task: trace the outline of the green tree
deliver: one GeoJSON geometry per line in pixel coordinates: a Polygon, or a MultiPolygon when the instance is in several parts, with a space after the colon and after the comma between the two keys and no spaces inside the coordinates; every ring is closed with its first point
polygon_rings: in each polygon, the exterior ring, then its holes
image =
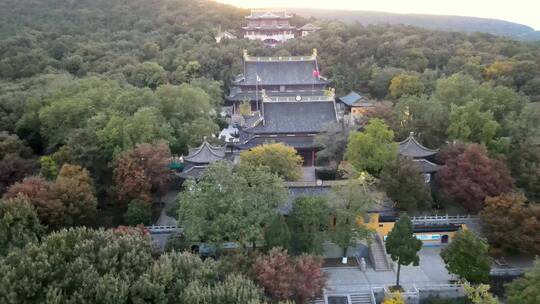
{"type": "Polygon", "coordinates": [[[51,156],[43,156],[39,159],[40,169],[40,175],[48,180],[54,180],[56,177],[58,173],[58,168],[56,163],[51,156]]]}
{"type": "Polygon", "coordinates": [[[468,230],[464,230],[458,232],[448,247],[444,248],[440,255],[445,262],[447,270],[451,273],[457,274],[459,277],[473,283],[483,283],[488,281],[491,267],[491,262],[488,253],[489,246],[485,241],[478,238],[471,232],[468,230]]]}
{"type": "Polygon", "coordinates": [[[525,190],[528,198],[540,200],[540,145],[537,144],[540,137],[540,104],[529,104],[524,109],[522,113],[517,118],[510,127],[511,137],[511,149],[508,160],[509,166],[512,171],[513,175],[516,179],[516,184],[525,190]]]}
{"type": "Polygon", "coordinates": [[[40,224],[37,214],[31,203],[23,196],[19,196],[12,199],[0,200],[0,256],[5,256],[11,251],[16,248],[21,249],[26,245],[33,242],[37,242],[44,229],[40,224]]]}
{"type": "Polygon", "coordinates": [[[420,168],[418,164],[409,158],[403,157],[398,157],[381,172],[380,185],[391,199],[396,203],[398,207],[411,211],[419,209],[429,208],[432,201],[431,191],[429,186],[425,181],[420,168]]]}
{"type": "Polygon", "coordinates": [[[412,264],[416,267],[419,263],[419,257],[417,253],[422,248],[422,242],[415,237],[413,233],[413,226],[410,218],[406,215],[402,215],[395,224],[392,230],[387,236],[385,244],[386,250],[391,257],[393,261],[397,263],[398,267],[397,273],[396,286],[399,286],[400,274],[401,265],[407,265],[412,264]]]}
{"type": "Polygon", "coordinates": [[[335,225],[331,226],[329,230],[329,237],[332,241],[343,249],[343,257],[347,258],[347,250],[349,246],[356,246],[358,241],[368,238],[370,230],[362,224],[361,218],[366,215],[367,211],[375,205],[375,199],[373,193],[366,181],[358,179],[350,179],[344,184],[338,184],[332,187],[327,200],[327,205],[331,214],[334,218],[335,225]]]}
{"type": "Polygon", "coordinates": [[[390,94],[393,98],[398,99],[403,96],[408,95],[421,95],[424,91],[424,85],[418,76],[409,74],[401,74],[392,78],[389,89],[390,94]]]}
{"type": "Polygon", "coordinates": [[[540,261],[537,259],[533,268],[526,272],[524,276],[521,278],[516,279],[506,286],[506,290],[507,300],[509,304],[533,304],[537,303],[540,296],[540,261]]]}
{"type": "Polygon", "coordinates": [[[452,105],[450,115],[450,124],[448,128],[448,134],[450,139],[455,140],[459,140],[467,142],[471,142],[482,143],[486,145],[490,144],[494,140],[500,125],[493,119],[493,115],[491,111],[482,112],[481,107],[481,103],[477,100],[472,100],[474,101],[467,102],[462,106],[452,105]]]}
{"type": "Polygon", "coordinates": [[[148,87],[154,89],[167,82],[167,76],[166,72],[163,67],[156,63],[152,62],[145,62],[132,66],[128,66],[125,73],[129,82],[133,85],[139,87],[148,87]]]}
{"type": "Polygon", "coordinates": [[[151,219],[152,213],[151,206],[148,202],[137,200],[132,200],[128,205],[127,211],[124,216],[127,223],[132,226],[135,226],[139,224],[148,225],[151,223],[151,219]]]}
{"type": "Polygon", "coordinates": [[[344,123],[331,123],[323,126],[322,132],[318,133],[314,138],[314,144],[322,148],[317,153],[317,161],[322,163],[329,162],[332,166],[336,167],[340,164],[344,157],[347,146],[350,130],[344,123]]]}
{"type": "Polygon", "coordinates": [[[384,98],[388,94],[388,90],[391,83],[392,79],[403,72],[403,70],[398,68],[390,67],[379,68],[378,66],[372,69],[371,79],[370,79],[368,84],[371,95],[377,98],[384,98]]]}
{"type": "Polygon", "coordinates": [[[13,252],[3,259],[0,268],[3,278],[0,282],[0,298],[5,304],[26,303],[58,303],[75,301],[79,303],[128,303],[130,283],[139,278],[152,263],[151,246],[149,237],[139,232],[103,230],[93,230],[85,228],[75,228],[52,233],[45,237],[41,243],[31,243],[21,250],[13,252]]]}
{"type": "Polygon", "coordinates": [[[239,303],[258,303],[262,298],[262,292],[253,282],[243,276],[235,275],[222,277],[219,272],[219,263],[210,259],[203,261],[197,256],[186,252],[182,253],[172,252],[163,255],[155,262],[134,282],[130,292],[130,299],[135,303],[145,303],[149,302],[158,303],[209,303],[213,304],[224,303],[228,304],[239,303]]]}
{"type": "Polygon", "coordinates": [[[250,167],[265,166],[269,168],[271,172],[276,174],[286,180],[296,180],[300,178],[301,174],[301,167],[303,162],[302,157],[298,155],[296,150],[293,147],[287,146],[281,143],[274,143],[270,144],[264,144],[243,152],[240,155],[241,164],[250,167]]]}
{"type": "Polygon", "coordinates": [[[292,205],[292,211],[288,214],[287,221],[291,235],[290,251],[294,254],[300,254],[304,253],[322,255],[323,251],[322,245],[325,239],[328,228],[329,218],[329,211],[324,197],[306,196],[302,196],[295,199],[292,205]]]}
{"type": "Polygon", "coordinates": [[[450,76],[446,78],[442,78],[436,81],[436,88],[434,94],[433,93],[434,98],[446,105],[449,109],[451,104],[456,104],[454,105],[460,106],[464,105],[466,102],[470,101],[470,96],[475,89],[477,88],[478,84],[471,76],[458,73],[450,76]]]}
{"type": "Polygon", "coordinates": [[[285,249],[289,248],[291,241],[291,234],[283,216],[281,214],[277,214],[271,218],[265,228],[264,232],[265,246],[268,251],[275,247],[280,247],[285,249]]]}
{"type": "Polygon", "coordinates": [[[382,169],[397,157],[398,144],[394,142],[394,134],[382,120],[377,118],[369,121],[368,125],[363,132],[355,132],[351,133],[346,153],[347,160],[359,171],[366,171],[374,175],[378,175],[382,169]]]}
{"type": "Polygon", "coordinates": [[[477,286],[472,286],[467,281],[464,285],[464,287],[467,297],[472,304],[498,304],[499,302],[496,297],[495,297],[489,292],[490,286],[485,284],[480,284],[477,286]]]}
{"type": "Polygon", "coordinates": [[[183,192],[178,197],[178,211],[180,224],[184,227],[187,237],[192,240],[206,242],[220,246],[223,242],[235,241],[246,247],[250,243],[264,239],[264,230],[263,226],[269,219],[275,215],[277,208],[285,203],[287,194],[280,178],[261,167],[250,168],[246,167],[240,168],[233,168],[230,164],[218,162],[212,165],[207,169],[199,183],[188,181],[183,192]]]}
{"type": "Polygon", "coordinates": [[[437,147],[443,144],[447,139],[447,133],[449,116],[449,112],[441,102],[427,96],[424,95],[420,96],[403,96],[392,109],[392,116],[397,123],[393,127],[396,133],[396,137],[405,139],[412,131],[418,136],[422,143],[429,147],[437,147]]]}

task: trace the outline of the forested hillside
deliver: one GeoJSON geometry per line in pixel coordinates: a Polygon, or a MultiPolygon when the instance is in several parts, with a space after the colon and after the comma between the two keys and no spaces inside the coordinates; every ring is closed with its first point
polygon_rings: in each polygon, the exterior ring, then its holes
{"type": "MultiPolygon", "coordinates": [[[[540,99],[540,48],[538,44],[524,43],[487,34],[449,33],[402,26],[369,26],[314,20],[323,30],[307,39],[293,40],[275,49],[264,48],[262,44],[241,39],[215,42],[214,36],[219,29],[233,31],[240,28],[248,11],[204,0],[89,0],[73,1],[51,0],[4,0],[0,4],[0,129],[9,133],[3,137],[21,147],[9,152],[9,162],[2,152],[2,189],[43,167],[47,163],[37,158],[48,155],[58,168],[64,163],[78,164],[88,169],[99,189],[108,190],[104,185],[111,180],[113,168],[119,154],[140,144],[166,140],[173,154],[186,153],[187,147],[199,144],[205,135],[216,134],[222,122],[217,118],[230,78],[241,71],[242,49],[248,49],[251,54],[266,55],[311,54],[313,47],[318,49],[322,74],[328,77],[339,95],[355,89],[376,99],[390,100],[388,107],[380,112],[402,140],[411,130],[417,132],[426,145],[436,147],[448,141],[457,140],[483,143],[489,147],[491,153],[508,159],[518,184],[538,194],[538,111],[533,109],[540,99]]],[[[297,16],[295,22],[302,24],[303,20],[297,16]]]]}
{"type": "Polygon", "coordinates": [[[480,32],[511,37],[512,38],[527,41],[536,41],[540,40],[540,31],[536,31],[532,28],[525,25],[507,21],[495,19],[462,16],[442,15],[412,14],[401,14],[371,11],[353,11],[335,10],[302,8],[294,8],[290,10],[306,18],[313,17],[323,19],[338,20],[348,22],[358,22],[364,25],[376,24],[407,25],[415,26],[433,30],[437,30],[461,32],[480,32]]]}

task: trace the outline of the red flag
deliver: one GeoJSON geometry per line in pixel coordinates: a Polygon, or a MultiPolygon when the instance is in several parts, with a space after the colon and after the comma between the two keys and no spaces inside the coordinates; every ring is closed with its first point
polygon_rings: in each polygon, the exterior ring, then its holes
{"type": "Polygon", "coordinates": [[[319,78],[320,76],[320,72],[317,70],[313,70],[313,77],[315,78],[319,78]]]}

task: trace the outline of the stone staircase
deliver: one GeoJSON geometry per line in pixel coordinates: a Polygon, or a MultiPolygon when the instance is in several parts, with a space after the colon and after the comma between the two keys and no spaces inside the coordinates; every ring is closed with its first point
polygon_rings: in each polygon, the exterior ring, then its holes
{"type": "Polygon", "coordinates": [[[350,297],[350,304],[374,304],[376,303],[372,303],[371,296],[371,294],[369,293],[364,293],[360,294],[351,294],[350,297]]]}
{"type": "Polygon", "coordinates": [[[388,263],[384,246],[378,235],[376,235],[374,241],[370,243],[369,250],[369,256],[375,271],[391,271],[391,267],[388,263]]]}

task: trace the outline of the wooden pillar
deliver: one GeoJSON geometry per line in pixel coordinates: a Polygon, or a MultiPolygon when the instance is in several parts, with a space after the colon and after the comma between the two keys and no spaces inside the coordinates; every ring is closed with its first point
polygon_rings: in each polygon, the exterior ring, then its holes
{"type": "Polygon", "coordinates": [[[312,149],[312,161],[311,165],[314,166],[315,166],[315,149],[312,149]]]}

